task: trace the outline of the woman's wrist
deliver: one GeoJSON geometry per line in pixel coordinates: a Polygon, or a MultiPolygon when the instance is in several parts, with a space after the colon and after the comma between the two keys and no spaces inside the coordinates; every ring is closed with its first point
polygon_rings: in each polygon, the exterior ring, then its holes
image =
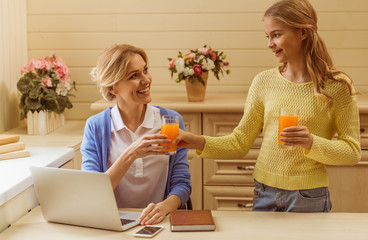
{"type": "Polygon", "coordinates": [[[170,195],[169,197],[162,201],[158,203],[157,204],[164,214],[165,216],[171,212],[171,211],[175,211],[177,209],[181,206],[181,201],[179,197],[175,195],[170,195]]]}
{"type": "Polygon", "coordinates": [[[136,153],[133,149],[129,148],[121,154],[119,158],[120,159],[125,162],[132,163],[139,157],[135,155],[137,154],[136,153]]]}

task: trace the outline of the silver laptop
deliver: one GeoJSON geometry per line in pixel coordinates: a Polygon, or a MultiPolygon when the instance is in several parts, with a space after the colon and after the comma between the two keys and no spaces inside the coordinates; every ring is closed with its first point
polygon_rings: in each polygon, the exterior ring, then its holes
{"type": "Polygon", "coordinates": [[[112,187],[110,178],[107,174],[103,173],[88,172],[77,170],[30,166],[31,176],[32,174],[35,189],[44,218],[49,221],[59,223],[111,230],[119,231],[123,231],[133,227],[139,224],[138,219],[141,214],[132,212],[119,212],[116,203],[112,187]]]}

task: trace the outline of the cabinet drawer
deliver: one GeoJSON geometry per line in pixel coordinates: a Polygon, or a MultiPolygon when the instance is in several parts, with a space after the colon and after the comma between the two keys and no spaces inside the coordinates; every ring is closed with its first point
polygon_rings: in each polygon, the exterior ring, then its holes
{"type": "Polygon", "coordinates": [[[368,149],[368,114],[361,114],[360,117],[360,135],[361,145],[361,149],[368,149]]]}
{"type": "MultiPolygon", "coordinates": [[[[213,136],[222,136],[230,134],[237,126],[243,115],[242,113],[215,113],[217,114],[209,113],[204,113],[203,116],[203,133],[204,135],[213,136]]],[[[255,148],[260,148],[262,141],[263,140],[261,132],[260,134],[256,139],[252,147],[255,148]]]]}
{"type": "Polygon", "coordinates": [[[207,135],[214,136],[221,136],[226,135],[232,132],[235,127],[237,126],[243,115],[242,113],[203,113],[203,133],[207,135]]]}
{"type": "Polygon", "coordinates": [[[253,204],[253,197],[254,187],[241,187],[219,186],[204,186],[204,208],[214,210],[236,210],[251,211],[253,204]]]}
{"type": "Polygon", "coordinates": [[[244,185],[253,186],[253,172],[256,161],[259,151],[259,149],[251,149],[247,155],[242,159],[227,159],[223,160],[213,159],[204,159],[204,185],[244,185]]]}
{"type": "Polygon", "coordinates": [[[368,150],[362,150],[361,153],[361,159],[359,163],[357,164],[360,165],[367,165],[368,167],[368,150]]]}
{"type": "Polygon", "coordinates": [[[201,113],[190,113],[184,112],[186,113],[181,113],[184,123],[186,130],[187,131],[196,134],[200,134],[202,133],[201,126],[201,113]]]}

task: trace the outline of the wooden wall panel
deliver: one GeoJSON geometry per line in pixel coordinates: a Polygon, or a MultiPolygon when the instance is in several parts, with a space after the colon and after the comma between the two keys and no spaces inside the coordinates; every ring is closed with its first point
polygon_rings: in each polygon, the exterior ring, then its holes
{"type": "MultiPolygon", "coordinates": [[[[220,50],[231,49],[258,49],[267,50],[267,41],[264,33],[260,31],[232,32],[164,32],[145,32],[98,32],[88,33],[90,32],[81,33],[77,32],[73,33],[52,33],[48,32],[43,34],[37,33],[28,33],[29,50],[42,50],[46,49],[57,50],[97,50],[102,51],[107,45],[118,43],[140,43],[141,48],[148,49],[172,49],[176,52],[180,50],[185,51],[199,47],[206,43],[213,47],[218,45],[222,48],[215,48],[220,50]]],[[[338,48],[365,48],[365,41],[368,36],[368,31],[320,31],[321,36],[328,46],[329,49],[338,48]]]]}
{"type": "MultiPolygon", "coordinates": [[[[59,2],[43,0],[28,0],[28,10],[30,14],[75,14],[106,13],[177,13],[189,13],[187,12],[200,13],[227,12],[263,12],[268,6],[274,2],[273,0],[234,0],[222,1],[204,0],[200,1],[194,0],[186,0],[185,2],[176,0],[157,0],[153,1],[149,0],[134,1],[114,0],[107,0],[103,1],[93,0],[94,1],[86,0],[63,0],[62,9],[59,2]]],[[[332,0],[328,0],[329,3],[335,2],[332,0]]],[[[360,0],[362,3],[364,0],[360,0]]]]}
{"type": "MultiPolygon", "coordinates": [[[[224,50],[232,67],[260,67],[277,66],[277,63],[271,51],[267,49],[253,49],[233,50],[224,50]]],[[[368,49],[329,49],[332,58],[334,59],[335,66],[342,67],[368,67],[368,49]]],[[[91,67],[95,65],[97,57],[100,53],[99,51],[93,52],[83,52],[83,55],[77,52],[53,51],[71,66],[80,67],[91,67]]],[[[168,57],[175,58],[177,55],[177,50],[146,50],[149,60],[149,67],[168,67],[169,65],[168,57]]],[[[45,55],[38,54],[42,57],[45,55]]]]}
{"type": "Polygon", "coordinates": [[[18,93],[16,85],[20,75],[19,71],[21,67],[27,60],[27,50],[26,11],[26,0],[1,0],[0,3],[0,133],[15,127],[18,126],[19,122],[18,93]]]}
{"type": "MultiPolygon", "coordinates": [[[[275,0],[230,0],[225,2],[208,0],[199,1],[193,0],[184,1],[152,0],[135,1],[109,0],[102,1],[94,0],[64,0],[62,4],[54,1],[40,0],[27,0],[28,50],[29,58],[45,57],[51,53],[55,53],[66,61],[70,68],[72,80],[77,83],[76,99],[72,99],[75,106],[66,116],[71,119],[82,119],[92,114],[88,104],[102,97],[97,88],[88,75],[90,69],[94,66],[101,51],[107,46],[114,43],[129,43],[145,49],[149,57],[150,71],[153,77],[152,92],[170,91],[175,92],[185,92],[185,84],[176,84],[171,78],[168,69],[168,58],[176,57],[178,51],[187,51],[207,44],[218,50],[224,50],[230,65],[231,74],[218,81],[210,75],[207,91],[218,92],[246,92],[256,74],[261,71],[278,65],[271,51],[267,49],[267,40],[264,33],[262,19],[263,13],[275,0]]],[[[336,67],[348,73],[353,79],[358,90],[364,93],[368,92],[368,84],[365,80],[368,70],[368,49],[365,44],[368,37],[368,2],[364,0],[326,0],[322,1],[310,0],[318,12],[319,22],[319,32],[328,47],[336,67]]]]}
{"type": "MultiPolygon", "coordinates": [[[[179,13],[192,12],[196,13],[219,12],[264,12],[275,0],[232,0],[222,1],[204,0],[200,1],[194,0],[186,0],[185,2],[176,0],[147,0],[135,1],[113,0],[106,0],[102,1],[94,0],[63,0],[62,5],[59,1],[37,0],[27,0],[27,10],[29,14],[82,14],[97,13],[101,12],[106,13],[135,13],[140,12],[153,13],[168,13],[172,12],[179,13]]],[[[316,9],[320,11],[337,12],[347,12],[368,11],[368,6],[366,0],[353,0],[349,1],[343,0],[311,0],[311,2],[316,9]]]]}
{"type": "MultiPolygon", "coordinates": [[[[232,67],[231,70],[232,71],[230,75],[225,75],[220,81],[216,80],[212,75],[211,80],[208,85],[210,87],[216,85],[225,86],[231,84],[249,86],[245,83],[250,83],[256,74],[273,66],[267,67],[236,67],[232,67]]],[[[172,88],[170,91],[172,92],[181,91],[178,88],[176,83],[171,78],[170,73],[167,69],[167,67],[151,67],[149,70],[153,78],[153,88],[160,86],[166,85],[172,88]]],[[[366,76],[368,76],[368,67],[341,67],[340,70],[346,72],[354,81],[356,85],[363,86],[368,85],[368,80],[367,82],[366,76]]],[[[70,68],[71,76],[76,79],[78,79],[78,85],[94,85],[89,76],[90,68],[70,68]]],[[[184,84],[182,88],[185,88],[184,84]]]]}
{"type": "MultiPolygon", "coordinates": [[[[95,32],[130,31],[134,32],[141,31],[147,31],[151,32],[158,31],[206,31],[262,31],[261,27],[263,26],[262,19],[263,13],[255,13],[251,12],[237,13],[213,13],[212,14],[178,13],[173,14],[169,13],[162,14],[144,13],[115,14],[103,15],[96,14],[80,15],[76,14],[60,15],[32,15],[28,17],[29,23],[28,28],[28,32],[95,32]],[[185,21],[175,21],[175,19],[185,19],[185,21]],[[64,24],[54,24],[61,21],[64,24]]],[[[368,28],[368,13],[362,13],[358,12],[353,15],[338,12],[338,13],[323,12],[319,14],[319,30],[364,30],[368,28]]]]}

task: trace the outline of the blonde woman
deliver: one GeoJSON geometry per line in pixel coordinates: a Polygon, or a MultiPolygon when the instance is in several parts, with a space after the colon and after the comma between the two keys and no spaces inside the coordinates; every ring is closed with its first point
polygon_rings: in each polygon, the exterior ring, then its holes
{"type": "Polygon", "coordinates": [[[150,90],[152,78],[148,70],[146,53],[141,49],[127,44],[109,46],[99,58],[96,68],[92,72],[92,77],[97,83],[104,98],[108,100],[116,99],[116,104],[100,113],[89,118],[86,123],[81,150],[83,158],[82,169],[86,171],[105,172],[110,176],[118,207],[123,208],[144,208],[140,218],[140,224],[144,225],[151,224],[156,224],[162,221],[169,212],[184,206],[189,198],[191,191],[189,167],[187,157],[187,149],[178,148],[176,155],[169,156],[165,150],[169,146],[160,146],[160,144],[170,142],[165,135],[160,134],[161,124],[161,115],[176,115],[180,117],[180,129],[185,130],[184,124],[181,116],[175,111],[149,105],[151,99],[150,90]]]}
{"type": "Polygon", "coordinates": [[[269,48],[281,64],[280,67],[261,72],[254,79],[249,90],[244,110],[244,114],[239,124],[230,135],[222,137],[199,136],[189,133],[182,132],[174,142],[179,142],[179,146],[198,149],[201,157],[208,158],[238,158],[244,156],[249,150],[261,129],[263,129],[263,141],[254,171],[255,185],[253,211],[330,212],[331,204],[328,186],[328,177],[325,165],[352,165],[357,163],[360,159],[359,113],[352,83],[348,76],[334,68],[326,47],[317,31],[317,15],[311,4],[306,0],[282,0],[271,6],[264,15],[263,22],[269,48]],[[288,146],[295,146],[294,150],[287,150],[278,146],[278,115],[280,108],[290,108],[299,110],[299,126],[283,129],[281,140],[288,146]],[[337,139],[332,139],[337,132],[337,139]]]}

